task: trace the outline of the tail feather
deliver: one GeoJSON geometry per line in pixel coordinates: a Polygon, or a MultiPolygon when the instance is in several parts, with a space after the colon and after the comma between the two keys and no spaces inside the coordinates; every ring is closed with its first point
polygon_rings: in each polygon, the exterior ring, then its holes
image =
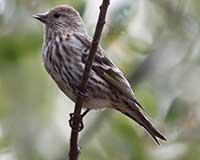
{"type": "Polygon", "coordinates": [[[130,118],[134,120],[138,123],[145,128],[155,141],[158,144],[160,144],[158,140],[158,138],[162,140],[166,141],[166,139],[152,124],[148,119],[139,109],[140,108],[131,109],[133,108],[128,108],[128,110],[127,108],[125,112],[123,108],[123,110],[120,110],[122,113],[126,115],[130,118]]]}

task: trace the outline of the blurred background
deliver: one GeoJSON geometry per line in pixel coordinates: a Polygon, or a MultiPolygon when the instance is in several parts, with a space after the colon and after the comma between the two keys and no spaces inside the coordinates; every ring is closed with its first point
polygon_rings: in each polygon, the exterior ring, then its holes
{"type": "MultiPolygon", "coordinates": [[[[111,0],[108,16],[101,43],[107,54],[123,71],[133,87],[137,97],[142,103],[154,123],[169,140],[165,143],[161,142],[160,146],[156,145],[150,136],[138,125],[119,113],[107,110],[99,111],[91,111],[84,120],[85,127],[80,136],[80,142],[82,149],[80,160],[166,160],[197,160],[200,154],[200,55],[200,0],[111,0]]],[[[0,0],[0,160],[67,160],[70,131],[68,123],[69,115],[73,110],[74,105],[56,86],[43,68],[41,54],[43,35],[43,26],[31,17],[34,13],[43,12],[59,4],[68,4],[80,11],[90,35],[92,37],[99,10],[99,5],[103,0],[0,0]]]]}

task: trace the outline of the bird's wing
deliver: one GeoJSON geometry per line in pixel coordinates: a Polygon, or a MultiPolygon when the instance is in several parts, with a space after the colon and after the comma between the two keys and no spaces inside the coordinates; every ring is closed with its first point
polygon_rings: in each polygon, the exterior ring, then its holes
{"type": "Polygon", "coordinates": [[[93,69],[104,79],[111,85],[112,85],[121,92],[130,98],[132,98],[134,95],[128,82],[125,78],[122,73],[116,66],[111,63],[110,65],[104,63],[105,59],[106,61],[109,60],[105,57],[101,57],[101,60],[97,54],[95,61],[93,65],[93,69]],[[97,62],[96,59],[98,59],[98,61],[102,61],[101,63],[97,62]]]}
{"type": "MultiPolygon", "coordinates": [[[[136,99],[129,83],[126,79],[123,74],[118,67],[111,62],[107,57],[105,57],[103,49],[100,47],[98,47],[97,53],[92,68],[96,73],[105,80],[116,89],[121,92],[140,107],[143,108],[140,104],[136,99]]],[[[88,47],[86,47],[89,51],[89,47],[87,46],[91,46],[91,40],[89,37],[89,36],[79,33],[74,33],[74,36],[86,46],[88,47]]],[[[83,58],[87,59],[82,61],[86,62],[87,61],[88,51],[87,54],[85,52],[85,57],[83,54],[83,58]]]]}

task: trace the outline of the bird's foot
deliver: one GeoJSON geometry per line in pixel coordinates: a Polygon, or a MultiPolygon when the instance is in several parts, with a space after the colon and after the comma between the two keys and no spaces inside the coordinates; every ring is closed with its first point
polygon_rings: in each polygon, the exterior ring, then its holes
{"type": "Polygon", "coordinates": [[[80,115],[75,114],[77,113],[70,113],[70,118],[69,122],[70,126],[74,131],[79,132],[84,128],[83,122],[83,118],[90,110],[91,109],[87,109],[80,115]],[[78,125],[74,124],[77,123],[78,123],[78,125]]]}
{"type": "Polygon", "coordinates": [[[80,132],[84,127],[82,120],[83,117],[82,116],[75,113],[70,113],[70,118],[69,122],[70,126],[71,127],[73,131],[78,132],[80,132]]]}

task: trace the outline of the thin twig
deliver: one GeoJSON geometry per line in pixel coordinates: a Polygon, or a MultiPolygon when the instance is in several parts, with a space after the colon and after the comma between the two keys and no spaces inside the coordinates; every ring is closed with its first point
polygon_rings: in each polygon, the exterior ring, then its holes
{"type": "MultiPolygon", "coordinates": [[[[80,93],[84,93],[86,89],[89,77],[89,74],[95,57],[99,42],[99,40],[101,36],[104,24],[105,24],[105,19],[107,11],[107,9],[110,3],[110,0],[103,0],[102,4],[100,8],[100,12],[95,32],[90,50],[88,59],[86,64],[81,82],[79,89],[80,89],[80,93]]],[[[70,142],[69,159],[72,160],[77,160],[79,155],[78,138],[79,133],[78,132],[80,121],[76,116],[74,119],[74,128],[72,128],[70,142]]],[[[74,115],[81,116],[81,110],[84,100],[84,99],[82,96],[78,95],[77,100],[74,111],[74,115]]]]}

